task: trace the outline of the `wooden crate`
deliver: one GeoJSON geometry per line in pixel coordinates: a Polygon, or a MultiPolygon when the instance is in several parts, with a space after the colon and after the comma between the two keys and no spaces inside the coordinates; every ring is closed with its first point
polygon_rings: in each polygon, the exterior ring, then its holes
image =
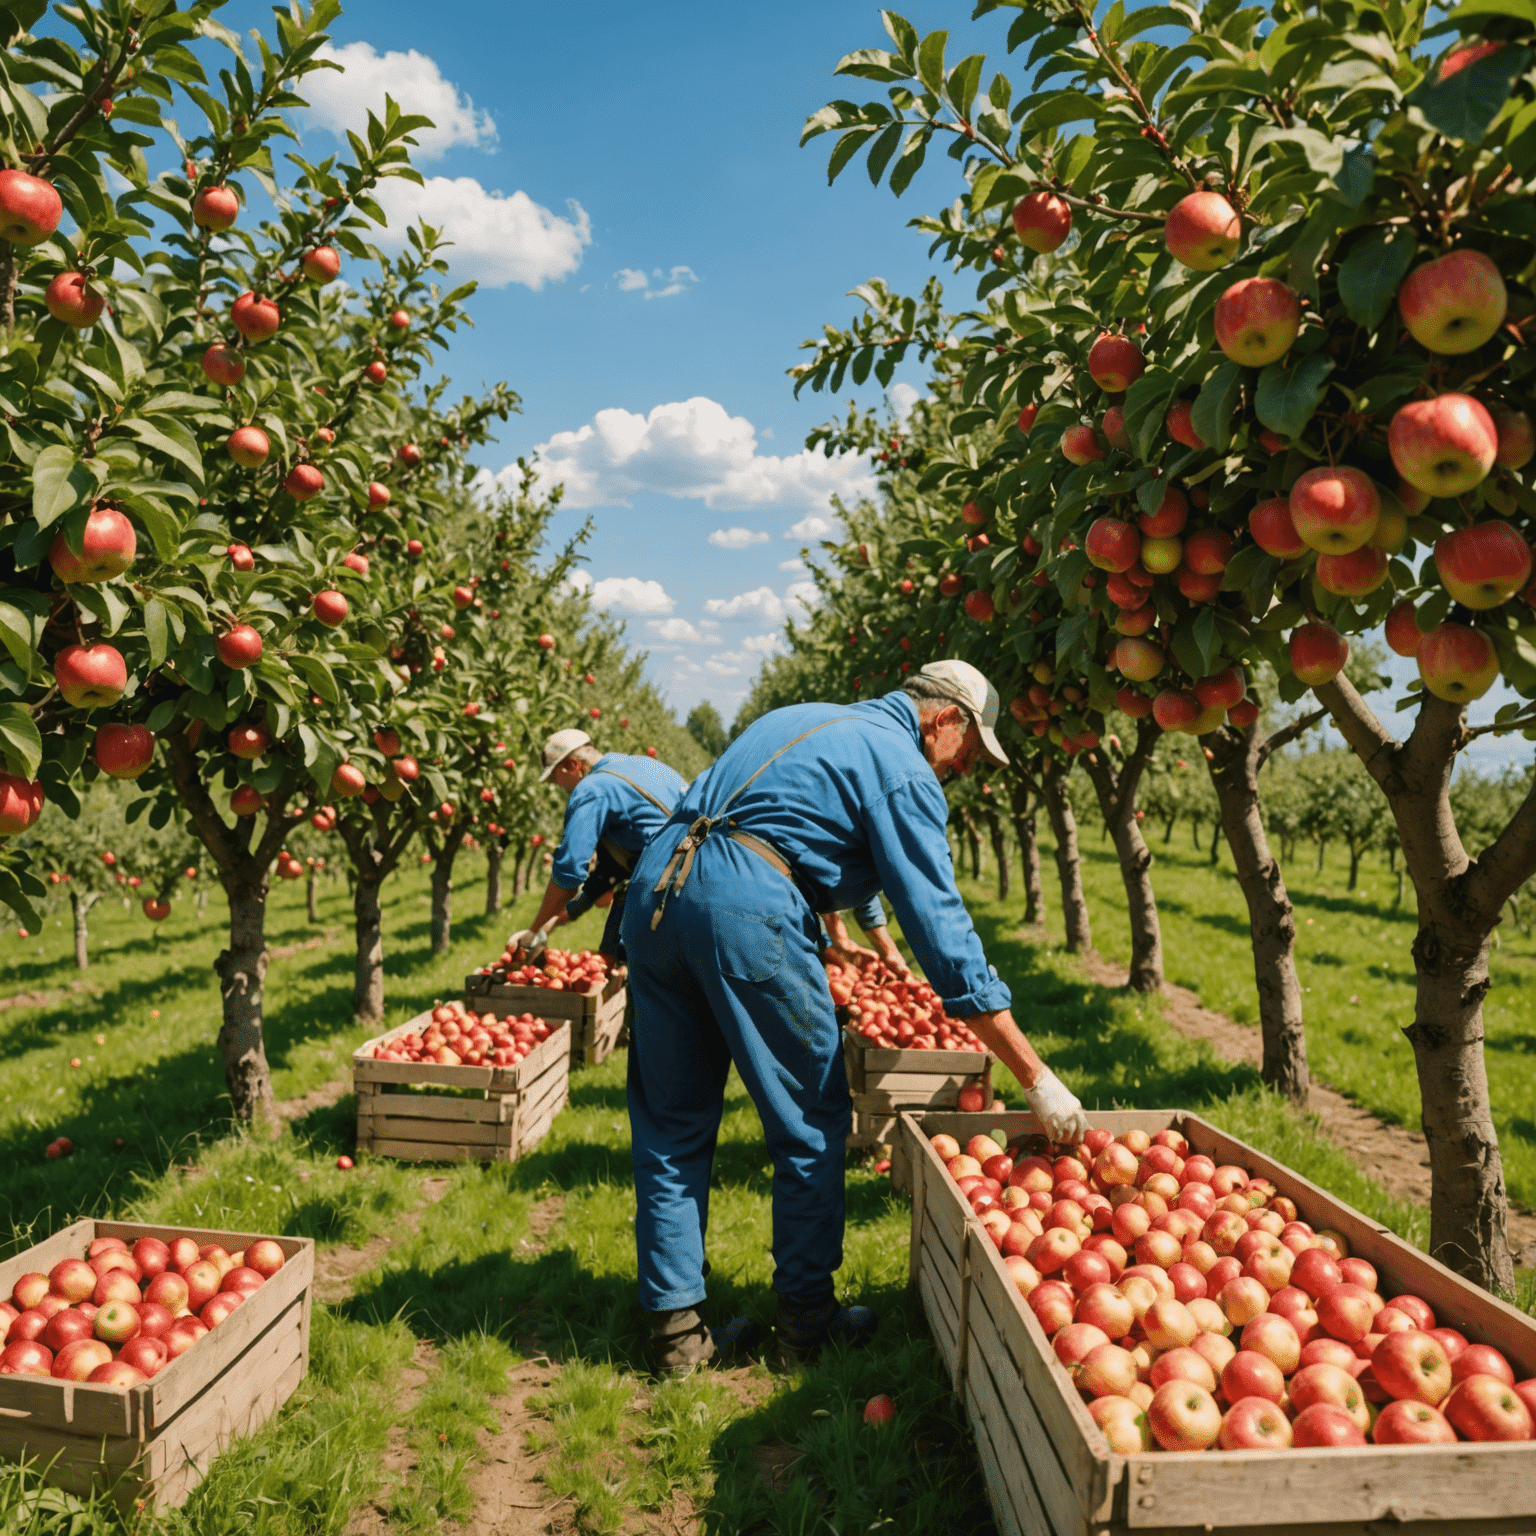
{"type": "MultiPolygon", "coordinates": [[[[148,1381],[127,1390],[27,1376],[0,1376],[0,1460],[34,1462],[46,1481],[80,1495],[104,1487],[124,1509],[140,1503],[179,1507],[204,1477],[214,1457],[233,1440],[262,1426],[291,1395],[307,1372],[314,1252],[312,1240],[278,1237],[286,1264],[222,1323],[148,1381]]],[[[154,1236],[169,1242],[182,1235],[238,1253],[264,1235],[85,1219],[0,1264],[0,1294],[8,1296],[20,1276],[81,1255],[96,1237],[119,1237],[131,1245],[139,1237],[154,1236]]]]}
{"type": "Polygon", "coordinates": [[[358,1109],[358,1150],[409,1160],[515,1161],[545,1137],[556,1114],[568,1102],[570,1025],[565,1021],[549,1021],[558,1027],[525,1058],[511,1067],[436,1064],[374,1060],[372,1047],[402,1034],[422,1032],[431,1022],[428,1011],[357,1049],[352,1062],[358,1109]],[[481,1097],[409,1092],[409,1088],[479,1089],[481,1097]]]}
{"type": "Polygon", "coordinates": [[[549,1020],[562,1019],[571,1021],[570,1066],[595,1065],[605,1060],[621,1044],[626,1010],[627,992],[623,978],[610,975],[601,993],[586,994],[501,982],[488,975],[476,973],[465,978],[465,1006],[477,1012],[494,1012],[499,1018],[530,1013],[549,1020]]]}
{"type": "MultiPolygon", "coordinates": [[[[926,1138],[941,1131],[962,1138],[1000,1126],[1010,1137],[1040,1130],[1031,1114],[978,1115],[903,1113],[899,1156],[914,1189],[910,1268],[936,1343],[968,1413],[996,1520],[1003,1536],[1192,1536],[1196,1532],[1241,1536],[1503,1536],[1536,1532],[1536,1442],[1115,1456],[992,1245],[926,1138]]],[[[1195,1150],[1272,1180],[1312,1225],[1340,1230],[1356,1253],[1377,1267],[1384,1293],[1411,1292],[1429,1302],[1439,1322],[1504,1350],[1521,1379],[1536,1374],[1536,1321],[1477,1288],[1310,1182],[1191,1114],[1148,1111],[1090,1115],[1090,1124],[1113,1131],[1178,1129],[1195,1150]]]]}
{"type": "Polygon", "coordinates": [[[853,1129],[848,1140],[849,1148],[870,1148],[881,1145],[897,1145],[901,1113],[905,1109],[955,1109],[960,1089],[970,1083],[980,1084],[990,1104],[993,1055],[959,1051],[878,1048],[852,1028],[843,1029],[844,1054],[854,1111],[853,1129]]]}

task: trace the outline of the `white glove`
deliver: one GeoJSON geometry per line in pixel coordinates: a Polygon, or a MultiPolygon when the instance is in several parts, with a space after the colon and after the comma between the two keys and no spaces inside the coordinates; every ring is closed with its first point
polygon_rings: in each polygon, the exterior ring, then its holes
{"type": "Polygon", "coordinates": [[[544,948],[547,940],[547,933],[542,928],[537,930],[529,929],[521,930],[513,934],[508,941],[509,947],[526,951],[531,955],[536,954],[544,948]]]}
{"type": "Polygon", "coordinates": [[[1079,1143],[1089,1130],[1087,1117],[1080,1102],[1048,1067],[1032,1088],[1026,1090],[1026,1097],[1031,1109],[1055,1143],[1079,1143]]]}

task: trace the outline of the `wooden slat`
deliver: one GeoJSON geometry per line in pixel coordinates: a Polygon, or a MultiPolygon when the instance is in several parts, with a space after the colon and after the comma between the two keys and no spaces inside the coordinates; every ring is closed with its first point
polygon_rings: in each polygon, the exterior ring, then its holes
{"type": "Polygon", "coordinates": [[[405,1161],[497,1161],[498,1147],[481,1144],[407,1141],[378,1138],[372,1141],[367,1149],[376,1155],[392,1157],[405,1161]]]}
{"type": "Polygon", "coordinates": [[[374,1047],[407,1033],[421,1033],[432,1023],[429,1010],[357,1048],[353,1056],[353,1077],[356,1084],[395,1084],[471,1088],[501,1092],[516,1091],[548,1068],[550,1061],[568,1049],[568,1015],[540,1014],[553,1027],[548,1039],[538,1044],[522,1061],[508,1067],[377,1061],[370,1054],[374,1047]]]}
{"type": "Polygon", "coordinates": [[[23,1275],[35,1272],[46,1273],[56,1264],[67,1258],[82,1256],[95,1234],[95,1223],[87,1218],[76,1222],[0,1264],[0,1298],[9,1299],[16,1283],[23,1275]]]}
{"type": "Polygon", "coordinates": [[[990,1505],[1001,1536],[1052,1536],[1034,1497],[1026,1468],[1022,1476],[1005,1474],[989,1433],[988,1420],[983,1412],[973,1409],[968,1415],[990,1505]]]}
{"type": "MultiPolygon", "coordinates": [[[[421,1094],[380,1094],[373,1098],[367,1112],[376,1118],[395,1118],[401,1116],[435,1120],[500,1124],[510,1119],[514,1100],[509,1095],[498,1095],[484,1099],[449,1098],[441,1096],[421,1094]]],[[[360,1116],[365,1112],[360,1106],[360,1116]]]]}
{"type": "Polygon", "coordinates": [[[482,1146],[511,1145],[510,1126],[500,1123],[484,1123],[462,1119],[448,1120],[421,1118],[408,1114],[374,1116],[369,1133],[376,1150],[379,1143],[386,1140],[406,1141],[429,1146],[460,1144],[482,1146]]]}
{"type": "Polygon", "coordinates": [[[934,1102],[934,1094],[956,1092],[981,1074],[976,1073],[901,1071],[866,1071],[864,1090],[865,1094],[882,1093],[893,1096],[902,1093],[913,1095],[905,1101],[910,1105],[926,1106],[934,1102]]]}
{"type": "Polygon", "coordinates": [[[952,1375],[956,1356],[956,1339],[953,1322],[946,1309],[946,1299],[931,1270],[925,1269],[920,1272],[918,1286],[919,1296],[928,1321],[936,1349],[947,1373],[952,1375]]]}
{"type": "Polygon", "coordinates": [[[972,1077],[981,1075],[988,1052],[900,1049],[869,1046],[865,1037],[850,1029],[844,1033],[862,1053],[864,1070],[868,1073],[903,1071],[923,1073],[957,1073],[972,1077]]]}
{"type": "Polygon", "coordinates": [[[998,1388],[998,1381],[984,1354],[984,1337],[976,1335],[977,1363],[967,1376],[964,1404],[979,1447],[984,1441],[994,1464],[990,1470],[983,1460],[983,1471],[993,1509],[1011,1509],[1018,1526],[1032,1536],[1077,1536],[1080,1528],[1076,1506],[1069,1496],[1063,1510],[1061,1500],[1044,1497],[1038,1479],[1042,1473],[1060,1479],[1061,1471],[1047,1440],[1041,1463],[1030,1458],[1029,1447],[1038,1447],[1044,1432],[1026,1437],[1020,1433],[1022,1427],[1012,1422],[998,1388]]]}
{"type": "MultiPolygon", "coordinates": [[[[1392,1522],[1370,1523],[1325,1521],[1301,1526],[1289,1523],[1261,1528],[1266,1536],[1293,1536],[1300,1530],[1307,1536],[1536,1536],[1536,1521],[1527,1515],[1495,1520],[1434,1520],[1405,1527],[1392,1522]]],[[[1255,1528],[1227,1525],[1182,1525],[1143,1530],[1143,1536],[1240,1536],[1255,1536],[1255,1528]]],[[[1109,1536],[1121,1536],[1129,1529],[1122,1522],[1109,1528],[1109,1536]]]]}

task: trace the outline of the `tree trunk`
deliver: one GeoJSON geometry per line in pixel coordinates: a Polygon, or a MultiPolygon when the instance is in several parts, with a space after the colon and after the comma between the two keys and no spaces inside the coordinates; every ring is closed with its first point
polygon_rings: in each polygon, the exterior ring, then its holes
{"type": "Polygon", "coordinates": [[[1318,844],[1317,874],[1323,873],[1326,845],[1326,840],[1319,837],[1318,844]]]}
{"type": "Polygon", "coordinates": [[[1092,948],[1090,917],[1083,890],[1076,822],[1065,788],[1065,780],[1069,767],[1064,760],[1052,756],[1045,764],[1040,775],[1041,796],[1046,805],[1056,847],[1055,854],[1062,894],[1065,947],[1069,953],[1085,953],[1092,948]]]}
{"type": "Polygon", "coordinates": [[[1465,741],[1463,710],[1433,697],[1421,703],[1408,743],[1395,742],[1343,676],[1313,690],[1387,798],[1418,899],[1419,928],[1412,948],[1417,977],[1414,1023],[1405,1030],[1415,1056],[1432,1178],[1430,1251],[1434,1257],[1480,1285],[1509,1294],[1514,1288],[1502,1163],[1488,1095],[1482,1003],[1490,984],[1487,963],[1491,937],[1506,901],[1536,870],[1536,792],[1529,794],[1507,826],[1474,862],[1465,851],[1450,808],[1449,787],[1458,749],[1465,741]]]}
{"type": "Polygon", "coordinates": [[[433,843],[434,858],[431,879],[431,948],[434,955],[446,954],[451,946],[451,910],[453,869],[457,854],[469,829],[468,819],[462,819],[452,823],[439,844],[433,843]]]}
{"type": "Polygon", "coordinates": [[[960,824],[966,846],[970,854],[971,876],[974,881],[980,881],[982,857],[980,840],[973,817],[967,809],[960,812],[960,824]]]}
{"type": "Polygon", "coordinates": [[[514,900],[519,898],[526,892],[526,862],[531,856],[524,850],[519,850],[514,859],[513,871],[512,896],[514,900]]]}
{"type": "Polygon", "coordinates": [[[1116,771],[1103,747],[1085,754],[1085,769],[1095,790],[1105,824],[1112,835],[1128,903],[1132,950],[1128,986],[1137,992],[1154,992],[1163,984],[1163,968],[1160,927],[1150,873],[1152,858],[1135,816],[1135,797],[1142,773],[1161,732],[1151,721],[1139,720],[1137,746],[1116,771]]]}
{"type": "Polygon", "coordinates": [[[1172,836],[1176,826],[1177,819],[1177,815],[1167,818],[1165,825],[1165,834],[1164,839],[1165,845],[1171,844],[1172,836]]]}
{"type": "Polygon", "coordinates": [[[981,813],[987,829],[997,868],[998,901],[1006,901],[1010,893],[1010,866],[1000,817],[996,809],[989,806],[981,813]]]}
{"type": "Polygon", "coordinates": [[[1302,996],[1295,964],[1296,923],[1281,869],[1268,844],[1260,809],[1258,774],[1263,761],[1263,746],[1257,729],[1226,726],[1207,737],[1214,755],[1208,764],[1221,812],[1223,830],[1233,854],[1237,877],[1248,907],[1263,1049],[1262,1075],[1266,1083],[1302,1106],[1307,1101],[1310,1079],[1305,1047],[1302,996]]]}
{"type": "Polygon", "coordinates": [[[99,898],[97,894],[72,891],[70,895],[74,921],[75,955],[77,967],[82,970],[89,968],[89,940],[88,915],[91,908],[99,898]]]}
{"type": "Polygon", "coordinates": [[[1387,850],[1389,870],[1395,873],[1397,868],[1396,858],[1397,852],[1397,844],[1389,840],[1387,846],[1387,850]]]}
{"type": "Polygon", "coordinates": [[[1396,874],[1396,888],[1393,905],[1394,910],[1400,908],[1402,904],[1406,871],[1400,868],[1396,874]]]}
{"type": "Polygon", "coordinates": [[[1350,869],[1347,890],[1352,892],[1357,889],[1359,868],[1363,851],[1352,845],[1350,851],[1350,869]]]}
{"type": "Polygon", "coordinates": [[[1219,861],[1219,854],[1223,836],[1223,828],[1219,820],[1213,827],[1212,840],[1210,850],[1210,862],[1214,867],[1219,861]]]}
{"type": "Polygon", "coordinates": [[[307,871],[306,889],[307,905],[307,919],[310,924],[318,924],[319,918],[317,907],[317,891],[318,871],[312,864],[307,871]]]}
{"type": "Polygon", "coordinates": [[[355,885],[354,910],[356,948],[353,1013],[358,1023],[373,1026],[382,1024],[384,1009],[383,945],[380,893],[383,878],[366,876],[360,871],[355,885]]]}
{"type": "Polygon", "coordinates": [[[502,904],[502,859],[503,851],[499,839],[493,835],[487,843],[485,851],[487,860],[485,913],[488,917],[499,912],[502,904]]]}
{"type": "Polygon", "coordinates": [[[1193,844],[1197,852],[1201,850],[1201,828],[1203,824],[1203,819],[1198,817],[1192,817],[1191,820],[1193,844]]]}
{"type": "Polygon", "coordinates": [[[1045,918],[1036,812],[1030,801],[1029,790],[1025,784],[1016,779],[1011,790],[1014,822],[1019,844],[1025,895],[1024,924],[1031,925],[1043,923],[1045,918]]]}

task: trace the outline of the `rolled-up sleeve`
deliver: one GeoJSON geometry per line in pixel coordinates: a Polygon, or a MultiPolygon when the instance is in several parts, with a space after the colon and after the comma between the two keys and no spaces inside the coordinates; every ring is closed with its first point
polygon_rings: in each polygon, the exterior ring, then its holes
{"type": "Polygon", "coordinates": [[[939,994],[949,1015],[962,1017],[1009,1007],[1011,991],[991,970],[955,880],[951,855],[945,832],[949,806],[935,778],[930,775],[910,778],[892,788],[883,798],[864,808],[872,855],[886,895],[929,982],[939,994]]]}
{"type": "Polygon", "coordinates": [[[552,861],[551,880],[562,889],[574,889],[582,884],[605,825],[607,807],[601,790],[584,780],[572,791],[567,807],[560,844],[552,861]]]}
{"type": "Polygon", "coordinates": [[[887,926],[887,918],[878,894],[872,896],[866,901],[852,908],[852,915],[859,926],[866,934],[875,928],[887,926]]]}

